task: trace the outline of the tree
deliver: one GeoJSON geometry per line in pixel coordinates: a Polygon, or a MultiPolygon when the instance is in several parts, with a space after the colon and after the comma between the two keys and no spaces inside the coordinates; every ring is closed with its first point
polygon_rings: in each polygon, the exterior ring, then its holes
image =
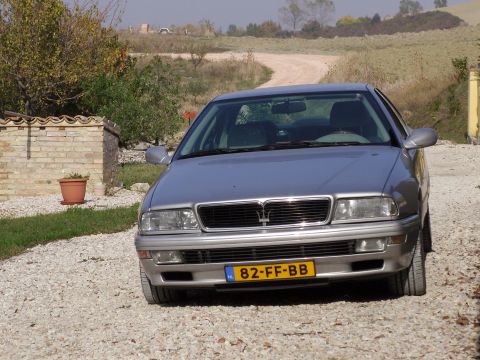
{"type": "Polygon", "coordinates": [[[80,81],[93,78],[102,73],[119,73],[125,70],[128,63],[128,58],[125,47],[118,42],[113,28],[105,28],[102,24],[106,21],[107,13],[99,9],[96,5],[75,6],[68,8],[62,0],[0,0],[0,64],[0,75],[4,78],[0,81],[10,86],[10,90],[15,92],[16,101],[7,103],[14,110],[32,115],[42,115],[54,113],[69,103],[75,102],[83,95],[78,85],[80,81]]]}
{"type": "Polygon", "coordinates": [[[237,25],[231,24],[230,24],[226,33],[228,37],[229,36],[242,36],[245,34],[245,30],[236,26],[237,25]]]}
{"type": "Polygon", "coordinates": [[[332,14],[335,12],[335,7],[333,1],[329,0],[305,0],[305,6],[308,20],[317,22],[323,27],[325,27],[331,19],[332,14]]]}
{"type": "Polygon", "coordinates": [[[423,11],[423,8],[419,1],[411,0],[401,0],[400,2],[399,11],[399,15],[403,16],[406,15],[415,15],[423,11]]]}
{"type": "Polygon", "coordinates": [[[255,23],[249,23],[246,28],[246,35],[249,36],[253,36],[257,37],[259,32],[258,27],[259,26],[255,23]]]}
{"type": "Polygon", "coordinates": [[[205,43],[199,42],[192,42],[189,47],[190,59],[194,67],[194,70],[197,71],[197,69],[204,61],[206,56],[211,49],[209,45],[205,43]]]}
{"type": "Polygon", "coordinates": [[[199,22],[199,24],[200,30],[202,35],[215,35],[215,27],[213,22],[208,19],[204,19],[199,22]]]}
{"type": "Polygon", "coordinates": [[[155,57],[152,62],[142,69],[132,69],[128,73],[121,75],[106,74],[82,84],[85,94],[81,101],[84,113],[92,113],[104,116],[121,126],[121,141],[123,145],[130,145],[143,141],[158,144],[171,138],[179,129],[182,121],[178,110],[181,99],[180,82],[173,72],[170,65],[163,62],[159,57],[155,57]]]}
{"type": "Polygon", "coordinates": [[[371,19],[369,18],[355,18],[349,15],[347,15],[342,17],[337,21],[336,26],[344,26],[356,24],[366,23],[371,22],[371,19]]]}
{"type": "Polygon", "coordinates": [[[302,30],[302,35],[306,37],[307,38],[311,38],[311,39],[319,37],[321,33],[323,28],[320,23],[316,22],[318,21],[312,20],[314,21],[309,21],[303,25],[302,30]]]}
{"type": "Polygon", "coordinates": [[[262,23],[258,26],[258,31],[257,36],[262,37],[275,37],[280,33],[282,32],[282,29],[280,25],[270,20],[262,23]]]}
{"type": "Polygon", "coordinates": [[[446,7],[448,6],[447,1],[448,0],[434,0],[434,2],[435,8],[439,8],[446,7]]]}
{"type": "Polygon", "coordinates": [[[371,24],[376,24],[381,22],[382,20],[379,14],[377,13],[375,13],[371,20],[371,24]]]}
{"type": "Polygon", "coordinates": [[[290,26],[296,32],[297,27],[301,25],[305,20],[306,16],[306,11],[303,2],[300,0],[287,0],[287,4],[279,9],[280,20],[288,26],[290,26]]]}

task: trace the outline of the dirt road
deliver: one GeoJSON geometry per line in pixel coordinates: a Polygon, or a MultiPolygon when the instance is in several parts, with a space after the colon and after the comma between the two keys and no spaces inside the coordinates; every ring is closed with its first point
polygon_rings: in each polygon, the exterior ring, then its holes
{"type": "MultiPolygon", "coordinates": [[[[292,54],[280,54],[254,53],[254,56],[257,61],[273,70],[272,79],[259,87],[267,87],[318,83],[327,73],[330,66],[336,62],[339,58],[338,56],[320,55],[292,54]]],[[[226,53],[212,53],[207,55],[206,59],[215,61],[231,59],[232,57],[238,60],[242,60],[247,54],[243,53],[224,52],[226,53]]],[[[177,57],[189,58],[190,54],[162,54],[177,57]]]]}
{"type": "MultiPolygon", "coordinates": [[[[254,53],[255,59],[259,62],[273,70],[272,79],[259,87],[267,87],[318,83],[326,74],[330,66],[335,63],[339,57],[335,56],[319,55],[291,54],[278,54],[254,53]]],[[[237,58],[242,58],[246,54],[223,53],[225,54],[209,54],[208,58],[213,60],[220,59],[224,59],[233,56],[237,58]]]]}

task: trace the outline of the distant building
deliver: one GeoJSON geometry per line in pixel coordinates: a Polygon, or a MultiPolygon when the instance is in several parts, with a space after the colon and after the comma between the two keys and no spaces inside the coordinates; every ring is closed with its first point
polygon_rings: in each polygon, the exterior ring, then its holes
{"type": "Polygon", "coordinates": [[[146,34],[150,32],[150,25],[148,24],[141,24],[140,26],[139,33],[144,34],[146,34]]]}

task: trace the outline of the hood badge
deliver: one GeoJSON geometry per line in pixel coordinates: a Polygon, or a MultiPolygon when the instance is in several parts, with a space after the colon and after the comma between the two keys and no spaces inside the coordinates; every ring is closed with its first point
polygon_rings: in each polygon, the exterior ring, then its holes
{"type": "Polygon", "coordinates": [[[270,215],[271,211],[266,212],[264,207],[263,209],[262,207],[262,211],[256,211],[257,214],[259,219],[259,223],[261,223],[265,228],[267,225],[270,221],[270,215]]]}

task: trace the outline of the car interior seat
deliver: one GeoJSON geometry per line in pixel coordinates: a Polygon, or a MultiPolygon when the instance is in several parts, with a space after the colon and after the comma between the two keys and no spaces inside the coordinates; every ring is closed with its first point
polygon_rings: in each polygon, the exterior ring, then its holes
{"type": "Polygon", "coordinates": [[[337,132],[351,132],[372,140],[377,137],[377,127],[364,105],[359,101],[345,101],[343,102],[338,102],[333,105],[330,115],[330,124],[333,130],[337,132]]]}
{"type": "Polygon", "coordinates": [[[264,121],[252,121],[245,124],[239,124],[231,127],[228,134],[228,146],[230,149],[255,147],[267,145],[275,142],[276,132],[276,126],[270,122],[264,121]]]}

